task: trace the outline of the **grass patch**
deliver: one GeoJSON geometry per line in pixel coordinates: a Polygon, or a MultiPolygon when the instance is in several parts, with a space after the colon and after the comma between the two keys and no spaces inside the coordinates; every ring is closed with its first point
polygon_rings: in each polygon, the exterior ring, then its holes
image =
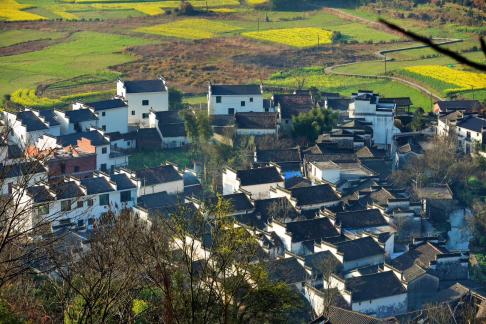
{"type": "Polygon", "coordinates": [[[87,102],[92,101],[91,99],[108,97],[114,94],[112,90],[106,91],[101,91],[81,93],[73,94],[56,98],[38,97],[36,94],[34,89],[18,89],[12,93],[11,97],[11,101],[24,107],[45,109],[49,108],[65,106],[74,102],[78,100],[82,100],[87,102]]]}
{"type": "Polygon", "coordinates": [[[291,46],[300,48],[313,47],[322,44],[331,44],[333,41],[333,33],[334,32],[314,27],[306,27],[302,28],[292,28],[268,30],[257,32],[247,32],[242,34],[243,36],[257,40],[273,42],[291,46]]]}
{"type": "Polygon", "coordinates": [[[61,37],[65,35],[64,33],[58,32],[45,31],[41,31],[26,29],[20,29],[16,30],[12,30],[0,32],[0,47],[12,46],[13,45],[31,41],[45,39],[56,39],[61,37]]]}
{"type": "Polygon", "coordinates": [[[34,88],[41,83],[48,83],[73,78],[87,74],[96,75],[100,73],[104,74],[110,66],[124,63],[134,60],[133,56],[121,53],[126,47],[147,44],[149,40],[121,35],[116,35],[93,32],[80,32],[73,35],[69,40],[64,43],[51,46],[39,51],[4,57],[0,57],[0,95],[10,93],[20,88],[34,88]]]}
{"type": "Polygon", "coordinates": [[[170,149],[172,150],[148,151],[143,151],[134,153],[129,156],[129,162],[128,166],[130,169],[137,170],[149,167],[155,167],[168,161],[172,162],[176,164],[181,168],[188,167],[192,167],[191,157],[190,159],[191,154],[188,149],[170,149]]]}
{"type": "Polygon", "coordinates": [[[187,39],[203,39],[212,38],[219,34],[234,31],[240,28],[216,21],[204,19],[185,19],[165,24],[139,28],[135,31],[165,36],[187,39]]]}

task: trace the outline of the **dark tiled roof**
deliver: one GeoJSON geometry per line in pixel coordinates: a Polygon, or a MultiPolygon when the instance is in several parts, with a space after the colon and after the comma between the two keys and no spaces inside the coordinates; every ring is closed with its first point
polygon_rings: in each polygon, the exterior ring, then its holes
{"type": "Polygon", "coordinates": [[[14,144],[9,144],[7,148],[7,158],[10,159],[15,159],[20,158],[24,156],[24,152],[22,150],[18,145],[14,144]]]}
{"type": "Polygon", "coordinates": [[[293,258],[288,258],[271,261],[266,263],[269,276],[270,280],[283,282],[289,284],[299,283],[304,282],[307,278],[307,274],[304,268],[297,260],[298,259],[291,257],[293,258]]]}
{"type": "Polygon", "coordinates": [[[71,145],[77,145],[77,142],[83,138],[89,139],[92,145],[97,146],[109,145],[111,143],[98,131],[94,130],[90,131],[70,134],[57,137],[57,143],[65,147],[71,145]]]}
{"type": "Polygon", "coordinates": [[[275,106],[280,105],[280,113],[282,119],[291,119],[293,115],[294,117],[301,113],[310,111],[314,106],[312,99],[309,93],[305,94],[276,94],[273,96],[274,104],[275,106]]]}
{"type": "Polygon", "coordinates": [[[127,105],[123,100],[119,99],[109,99],[111,100],[106,100],[89,103],[85,104],[87,106],[92,108],[96,111],[98,111],[116,108],[126,107],[127,105]]]}
{"type": "Polygon", "coordinates": [[[294,219],[298,217],[298,213],[295,209],[285,197],[276,197],[278,198],[273,198],[258,200],[254,200],[255,209],[255,213],[259,214],[262,221],[266,222],[271,216],[275,219],[281,219],[285,218],[294,219]],[[278,211],[279,215],[273,215],[278,211]]]}
{"type": "Polygon", "coordinates": [[[48,122],[50,126],[56,126],[60,125],[60,124],[57,119],[57,115],[55,114],[54,109],[46,109],[44,110],[39,110],[39,116],[43,117],[46,123],[47,122],[48,122]]]}
{"type": "Polygon", "coordinates": [[[139,206],[148,210],[161,208],[174,207],[177,203],[177,197],[174,195],[169,195],[166,191],[157,193],[139,196],[137,200],[139,206]]]}
{"type": "Polygon", "coordinates": [[[296,148],[278,149],[261,150],[257,150],[256,153],[257,162],[261,163],[276,162],[276,163],[281,162],[301,162],[301,157],[300,150],[297,146],[296,148]]]}
{"type": "Polygon", "coordinates": [[[28,187],[27,190],[28,195],[31,197],[34,203],[41,203],[54,200],[54,197],[45,186],[41,185],[37,186],[28,187]]]}
{"type": "Polygon", "coordinates": [[[261,95],[261,87],[258,85],[211,85],[210,90],[212,95],[261,95]]]}
{"type": "Polygon", "coordinates": [[[365,159],[361,159],[361,164],[372,171],[376,174],[382,179],[386,179],[391,175],[393,162],[391,161],[386,160],[378,158],[363,158],[365,159]]]}
{"type": "Polygon", "coordinates": [[[407,280],[410,280],[419,274],[420,272],[426,272],[421,269],[428,269],[431,262],[436,260],[437,256],[438,255],[442,254],[446,251],[430,242],[426,242],[416,247],[412,248],[405,253],[394,259],[389,263],[398,270],[403,271],[407,280]]]}
{"type": "Polygon", "coordinates": [[[16,117],[26,129],[28,132],[42,130],[48,129],[48,127],[38,116],[33,113],[35,112],[30,111],[26,110],[28,111],[22,111],[17,113],[16,117]]]}
{"type": "Polygon", "coordinates": [[[286,224],[286,228],[287,232],[292,233],[292,242],[299,242],[311,240],[319,240],[331,237],[339,236],[339,234],[328,218],[315,218],[317,219],[306,220],[302,221],[290,222],[286,224]]]}
{"type": "Polygon", "coordinates": [[[450,101],[438,101],[437,104],[440,110],[440,112],[447,112],[455,110],[464,110],[469,112],[477,110],[482,106],[478,100],[452,100],[450,101]]]}
{"type": "Polygon", "coordinates": [[[63,182],[56,185],[52,186],[52,188],[56,194],[56,198],[58,199],[62,199],[75,198],[83,196],[83,191],[76,182],[72,181],[68,181],[70,182],[63,182]]]}
{"type": "Polygon", "coordinates": [[[290,189],[296,188],[299,187],[307,187],[312,186],[312,182],[306,178],[297,176],[296,177],[292,177],[287,179],[285,179],[285,188],[290,189]]]}
{"type": "Polygon", "coordinates": [[[261,168],[257,168],[245,170],[241,170],[237,171],[237,178],[239,179],[242,186],[247,186],[280,182],[284,180],[278,171],[276,167],[263,167],[261,168]]]}
{"type": "Polygon", "coordinates": [[[355,277],[346,279],[345,285],[347,290],[351,292],[352,296],[352,302],[357,302],[370,300],[392,296],[406,293],[406,289],[392,271],[385,272],[381,272],[374,274],[355,277]]]}
{"type": "Polygon", "coordinates": [[[73,110],[65,111],[64,113],[67,118],[68,118],[70,123],[75,123],[89,121],[96,120],[98,119],[94,113],[89,109],[75,109],[77,110],[73,110]]]}
{"type": "Polygon", "coordinates": [[[380,319],[354,311],[341,308],[335,306],[331,306],[328,317],[329,323],[336,324],[375,324],[394,323],[389,321],[380,319]]]}
{"type": "Polygon", "coordinates": [[[410,97],[398,97],[396,98],[380,98],[380,103],[392,103],[397,105],[397,107],[408,107],[413,105],[412,101],[411,101],[410,97]]]}
{"type": "Polygon", "coordinates": [[[47,172],[46,168],[38,161],[30,161],[26,162],[18,163],[4,166],[0,164],[0,178],[4,179],[7,178],[19,177],[23,175],[31,175],[39,173],[47,172]]]}
{"type": "Polygon", "coordinates": [[[372,237],[368,237],[361,238],[347,241],[337,244],[337,248],[339,252],[343,253],[343,257],[344,261],[351,261],[378,255],[384,256],[384,250],[380,246],[372,237]]]}
{"type": "Polygon", "coordinates": [[[142,149],[149,149],[154,150],[152,149],[160,148],[162,141],[160,137],[159,133],[156,128],[141,128],[137,130],[136,136],[137,148],[142,149]]]}
{"type": "Polygon", "coordinates": [[[336,258],[332,252],[328,251],[322,251],[315,253],[309,254],[304,257],[305,263],[306,266],[310,267],[315,274],[322,274],[324,267],[333,265],[339,268],[342,263],[336,258]]]}
{"type": "Polygon", "coordinates": [[[219,126],[221,127],[226,126],[230,126],[235,124],[235,115],[212,115],[210,118],[210,122],[212,126],[219,126]]]}
{"type": "Polygon", "coordinates": [[[347,111],[349,107],[349,104],[353,101],[352,99],[342,98],[330,98],[328,99],[327,100],[327,106],[329,109],[343,111],[347,111]]]}
{"type": "Polygon", "coordinates": [[[92,194],[105,193],[109,192],[114,191],[113,187],[105,177],[93,177],[91,178],[87,178],[81,179],[81,185],[85,186],[87,190],[87,194],[92,194]]]}
{"type": "Polygon", "coordinates": [[[479,133],[483,131],[483,129],[486,129],[486,119],[481,118],[473,116],[467,116],[461,120],[457,123],[457,127],[458,127],[470,130],[475,132],[479,132],[479,133]]]}
{"type": "Polygon", "coordinates": [[[319,185],[306,187],[299,187],[290,189],[293,198],[297,199],[297,206],[316,204],[335,201],[339,201],[339,197],[332,187],[328,184],[323,184],[319,185]]]}
{"type": "Polygon", "coordinates": [[[340,212],[336,214],[336,222],[340,224],[344,228],[350,229],[355,228],[361,228],[370,227],[383,226],[388,224],[386,220],[378,209],[369,209],[365,210],[362,210],[346,212],[340,212]]]}
{"type": "Polygon", "coordinates": [[[180,116],[178,111],[162,111],[160,112],[155,112],[155,116],[158,121],[159,126],[168,124],[179,123],[183,122],[183,120],[180,116]]]}
{"type": "Polygon", "coordinates": [[[235,116],[237,128],[242,129],[275,129],[277,126],[277,114],[270,112],[246,112],[244,113],[236,113],[235,116]]]}
{"type": "Polygon", "coordinates": [[[125,190],[132,189],[136,188],[136,186],[125,173],[122,173],[118,174],[114,174],[110,176],[111,180],[115,182],[117,186],[117,190],[125,190]]]}
{"type": "Polygon", "coordinates": [[[184,185],[184,186],[188,186],[200,184],[201,183],[198,177],[193,173],[189,171],[185,171],[183,175],[184,185]]]}
{"type": "Polygon", "coordinates": [[[124,81],[124,85],[127,93],[136,93],[153,92],[157,92],[166,91],[165,85],[164,84],[162,80],[158,79],[154,80],[140,80],[128,81],[124,81]]]}
{"type": "Polygon", "coordinates": [[[150,168],[143,169],[136,171],[136,175],[140,180],[143,186],[152,185],[170,182],[176,181],[183,180],[182,176],[177,171],[174,166],[170,165],[162,165],[158,167],[150,168]]]}
{"type": "MultiPolygon", "coordinates": [[[[241,193],[233,193],[235,194],[230,194],[222,196],[222,199],[227,201],[231,204],[232,210],[236,212],[241,211],[245,211],[250,210],[254,208],[251,202],[245,194],[241,193]]],[[[215,204],[217,201],[217,197],[210,199],[210,204],[215,204]]]]}
{"type": "Polygon", "coordinates": [[[163,138],[180,137],[186,137],[186,134],[185,125],[182,121],[181,123],[166,124],[162,125],[159,124],[159,128],[161,132],[163,138]]]}

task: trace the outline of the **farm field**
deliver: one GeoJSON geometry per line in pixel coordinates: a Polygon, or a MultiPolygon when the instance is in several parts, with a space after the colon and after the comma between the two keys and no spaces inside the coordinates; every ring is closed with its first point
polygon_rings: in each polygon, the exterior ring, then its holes
{"type": "MultiPolygon", "coordinates": [[[[147,44],[153,41],[131,37],[93,32],[80,32],[72,35],[67,42],[51,46],[41,50],[17,55],[0,57],[0,95],[10,94],[19,88],[34,88],[39,84],[44,84],[77,77],[84,75],[93,75],[102,74],[106,76],[106,71],[110,66],[131,61],[135,57],[121,53],[126,47],[147,44]]],[[[112,79],[116,79],[116,74],[112,73],[112,79]]]]}
{"type": "Polygon", "coordinates": [[[188,39],[203,39],[215,37],[217,34],[221,34],[237,30],[239,29],[239,27],[235,27],[221,22],[204,19],[185,19],[165,24],[139,28],[135,31],[146,33],[164,36],[188,39]]]}
{"type": "Polygon", "coordinates": [[[133,170],[137,170],[142,169],[148,167],[155,167],[160,165],[166,162],[166,161],[170,161],[176,164],[181,168],[188,167],[192,167],[192,163],[190,158],[191,154],[190,150],[184,149],[171,149],[173,150],[147,151],[143,151],[134,153],[129,156],[128,167],[133,170]]]}
{"type": "Polygon", "coordinates": [[[26,42],[44,39],[56,39],[65,36],[65,33],[59,32],[52,32],[32,30],[24,29],[19,30],[12,30],[0,32],[0,47],[4,47],[26,42]]]}
{"type": "Polygon", "coordinates": [[[304,28],[296,28],[278,29],[255,32],[242,33],[243,36],[262,41],[269,41],[300,48],[316,46],[320,44],[331,44],[333,41],[333,32],[332,32],[314,27],[308,27],[304,28]]]}

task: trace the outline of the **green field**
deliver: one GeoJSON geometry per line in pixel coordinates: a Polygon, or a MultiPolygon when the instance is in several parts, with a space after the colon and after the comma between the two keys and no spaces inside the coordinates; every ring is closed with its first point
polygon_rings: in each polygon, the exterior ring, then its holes
{"type": "MultiPolygon", "coordinates": [[[[146,44],[152,41],[132,37],[92,32],[80,32],[74,34],[67,42],[51,46],[39,51],[31,52],[18,55],[0,57],[0,95],[9,94],[19,88],[34,88],[41,83],[49,83],[87,75],[95,75],[100,74],[105,77],[107,69],[111,66],[135,60],[133,56],[121,53],[126,47],[146,44]]],[[[117,74],[112,74],[114,80],[117,74]]]]}
{"type": "Polygon", "coordinates": [[[147,151],[143,151],[132,154],[129,157],[129,163],[128,167],[131,169],[136,170],[148,167],[155,167],[165,163],[167,161],[177,164],[181,168],[188,167],[192,167],[192,165],[190,157],[191,153],[186,149],[174,149],[170,150],[147,151]]]}
{"type": "Polygon", "coordinates": [[[57,39],[65,36],[65,33],[57,32],[44,31],[40,31],[33,29],[21,29],[17,30],[12,30],[0,32],[0,47],[4,47],[22,43],[25,42],[38,40],[45,39],[57,39]]]}

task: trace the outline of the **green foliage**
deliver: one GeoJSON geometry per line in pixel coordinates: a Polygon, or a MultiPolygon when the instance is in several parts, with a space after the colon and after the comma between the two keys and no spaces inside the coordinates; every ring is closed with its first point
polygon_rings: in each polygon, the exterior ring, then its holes
{"type": "Polygon", "coordinates": [[[300,115],[292,117],[293,129],[293,135],[297,137],[305,137],[310,142],[314,142],[320,134],[326,131],[330,131],[337,121],[337,114],[329,110],[325,110],[317,108],[315,108],[308,112],[299,114],[300,115]]]}
{"type": "Polygon", "coordinates": [[[146,301],[139,299],[134,299],[132,303],[133,304],[132,309],[133,314],[136,316],[138,316],[148,309],[149,305],[146,301]]]}
{"type": "Polygon", "coordinates": [[[17,316],[11,312],[8,305],[4,300],[0,299],[0,324],[17,324],[24,323],[26,322],[22,320],[17,316]]]}
{"type": "Polygon", "coordinates": [[[177,89],[173,88],[169,88],[168,95],[169,104],[170,110],[179,110],[184,108],[183,99],[183,92],[177,89]]]}
{"type": "Polygon", "coordinates": [[[424,128],[426,125],[426,119],[424,115],[424,112],[422,108],[418,108],[420,109],[415,110],[412,120],[410,123],[410,127],[412,131],[418,131],[424,129],[424,128]]]}

